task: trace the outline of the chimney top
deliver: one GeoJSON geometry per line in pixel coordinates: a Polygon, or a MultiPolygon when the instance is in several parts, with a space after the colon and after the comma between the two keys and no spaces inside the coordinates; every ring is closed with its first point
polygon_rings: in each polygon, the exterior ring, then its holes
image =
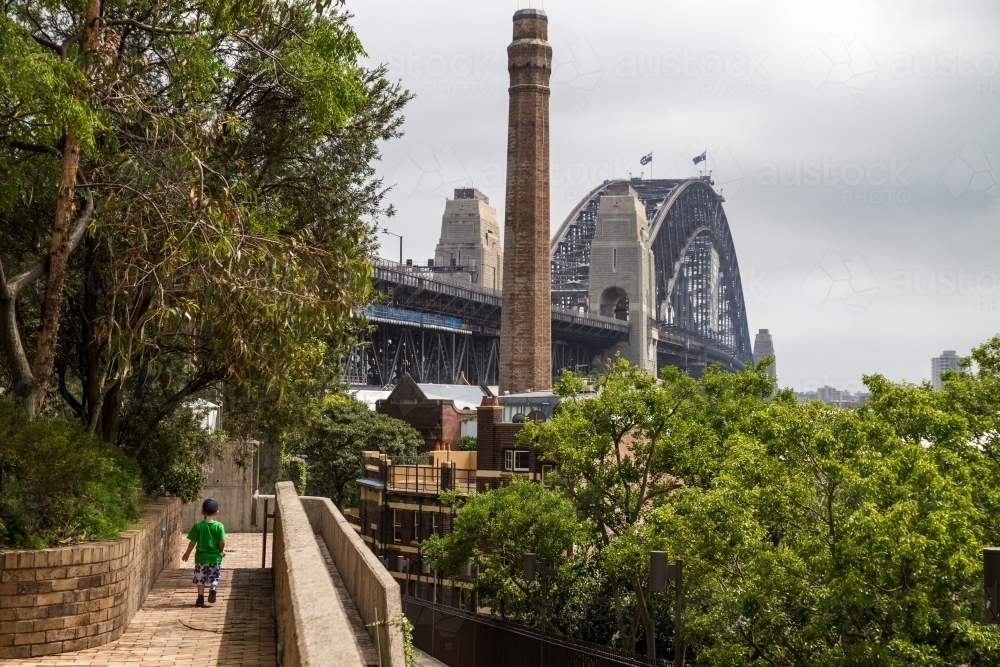
{"type": "Polygon", "coordinates": [[[533,18],[547,21],[547,16],[543,9],[526,8],[515,11],[514,20],[533,18]]]}

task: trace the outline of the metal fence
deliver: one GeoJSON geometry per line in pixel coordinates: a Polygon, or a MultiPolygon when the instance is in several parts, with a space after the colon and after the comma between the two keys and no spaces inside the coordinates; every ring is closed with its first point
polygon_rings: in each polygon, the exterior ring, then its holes
{"type": "Polygon", "coordinates": [[[404,595],[402,599],[404,613],[414,625],[413,639],[415,647],[452,667],[651,667],[659,664],[643,656],[615,648],[600,646],[552,635],[544,635],[519,625],[404,595]]]}

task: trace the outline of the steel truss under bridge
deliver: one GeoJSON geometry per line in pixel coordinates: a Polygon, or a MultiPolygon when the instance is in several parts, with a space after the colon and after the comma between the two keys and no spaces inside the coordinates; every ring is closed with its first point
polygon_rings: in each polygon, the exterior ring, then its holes
{"type": "Polygon", "coordinates": [[[467,333],[381,322],[376,322],[362,337],[361,342],[344,361],[344,379],[354,384],[381,386],[392,386],[398,383],[407,372],[418,382],[451,384],[457,381],[461,373],[472,383],[496,384],[499,355],[499,339],[495,336],[481,336],[467,333]]]}
{"type": "MultiPolygon", "coordinates": [[[[672,364],[698,371],[706,364],[716,362],[732,370],[740,369],[752,359],[748,322],[735,249],[723,206],[724,198],[715,192],[708,177],[681,180],[665,179],[651,180],[631,179],[629,183],[645,205],[654,257],[656,281],[656,318],[660,331],[658,353],[660,365],[672,364]]],[[[557,307],[587,310],[591,244],[593,240],[600,197],[613,182],[609,181],[590,192],[570,214],[558,231],[551,244],[552,302],[557,307]]]]}

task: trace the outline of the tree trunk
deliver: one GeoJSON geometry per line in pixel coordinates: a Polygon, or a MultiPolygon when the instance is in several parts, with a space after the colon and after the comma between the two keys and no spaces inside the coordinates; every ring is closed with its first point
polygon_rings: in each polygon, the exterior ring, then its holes
{"type": "MultiPolygon", "coordinates": [[[[69,257],[73,249],[70,232],[72,227],[75,204],[75,190],[78,173],[81,140],[71,129],[65,135],[55,211],[50,243],[44,299],[41,306],[40,321],[35,358],[31,370],[31,380],[22,395],[26,407],[32,419],[43,409],[47,390],[54,368],[61,311],[69,257]]],[[[90,74],[92,56],[97,46],[101,4],[100,0],[88,0],[77,65],[86,77],[90,74]]]]}
{"type": "Polygon", "coordinates": [[[119,377],[111,387],[107,389],[104,395],[101,408],[101,434],[104,441],[110,443],[115,443],[117,436],[117,429],[124,391],[124,383],[119,377]]]}
{"type": "Polygon", "coordinates": [[[633,579],[633,585],[636,595],[637,605],[646,638],[646,643],[647,657],[651,660],[655,661],[656,654],[655,633],[655,624],[648,607],[645,593],[639,584],[637,579],[633,579]]]}

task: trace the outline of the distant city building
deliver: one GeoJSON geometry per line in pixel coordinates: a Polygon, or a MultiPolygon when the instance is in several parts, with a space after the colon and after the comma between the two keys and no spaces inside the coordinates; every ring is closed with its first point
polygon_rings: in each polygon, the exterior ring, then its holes
{"type": "Polygon", "coordinates": [[[931,380],[934,389],[940,389],[942,385],[941,377],[944,371],[949,370],[960,372],[959,363],[960,358],[954,350],[945,350],[940,357],[931,358],[931,380]]]}
{"type": "MultiPolygon", "coordinates": [[[[768,329],[760,329],[755,339],[752,356],[754,364],[758,363],[759,361],[768,356],[775,357],[775,355],[772,337],[768,329]]],[[[768,366],[767,370],[770,377],[776,378],[776,360],[768,366]]]]}
{"type": "Polygon", "coordinates": [[[476,188],[459,188],[454,191],[455,199],[447,200],[443,216],[440,238],[435,250],[434,267],[451,271],[457,277],[461,277],[473,283],[496,289],[502,289],[503,253],[501,246],[496,209],[490,205],[488,197],[476,188]]]}
{"type": "Polygon", "coordinates": [[[849,408],[856,407],[866,402],[871,395],[867,392],[860,392],[854,393],[844,390],[840,390],[830,386],[823,386],[814,391],[796,393],[796,397],[799,403],[805,403],[809,401],[820,401],[827,404],[843,408],[849,408]]]}

